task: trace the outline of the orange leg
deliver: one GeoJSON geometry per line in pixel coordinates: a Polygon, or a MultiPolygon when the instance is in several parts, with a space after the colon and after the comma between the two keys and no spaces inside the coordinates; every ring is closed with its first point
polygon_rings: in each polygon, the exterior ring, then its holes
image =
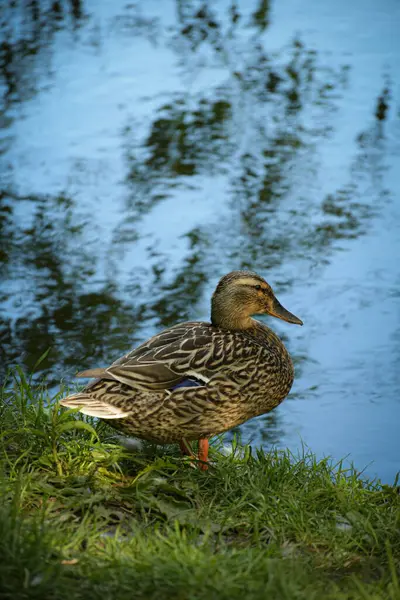
{"type": "Polygon", "coordinates": [[[192,449],[188,442],[184,439],[182,439],[179,444],[180,446],[181,454],[189,456],[193,458],[194,456],[192,449]]]}
{"type": "Polygon", "coordinates": [[[209,443],[208,439],[200,439],[198,443],[199,461],[201,461],[199,464],[199,469],[202,470],[207,470],[208,468],[208,457],[209,443]]]}

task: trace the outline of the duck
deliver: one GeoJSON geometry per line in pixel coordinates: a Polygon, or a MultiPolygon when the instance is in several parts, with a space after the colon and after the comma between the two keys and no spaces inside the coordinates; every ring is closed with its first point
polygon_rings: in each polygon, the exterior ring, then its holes
{"type": "Polygon", "coordinates": [[[59,404],[64,407],[79,409],[80,413],[102,419],[125,434],[160,444],[179,444],[182,453],[194,457],[191,442],[198,440],[198,467],[205,471],[208,467],[209,439],[240,425],[248,420],[271,411],[287,397],[294,380],[294,368],[292,360],[282,340],[265,324],[254,317],[258,315],[269,315],[293,324],[303,325],[303,321],[283,307],[276,297],[271,287],[263,277],[252,271],[237,270],[224,275],[219,281],[211,299],[211,322],[194,321],[179,323],[158,333],[107,367],[90,369],[78,373],[77,377],[94,378],[83,390],[63,398],[59,404]]]}

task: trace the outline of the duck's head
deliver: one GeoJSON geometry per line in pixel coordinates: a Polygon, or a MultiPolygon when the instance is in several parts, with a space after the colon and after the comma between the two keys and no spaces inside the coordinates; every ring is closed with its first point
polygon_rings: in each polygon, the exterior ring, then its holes
{"type": "Polygon", "coordinates": [[[251,315],[268,314],[294,324],[303,325],[302,321],[283,307],[276,298],[269,284],[258,274],[248,271],[233,271],[221,278],[212,297],[211,306],[211,324],[229,329],[244,329],[252,326],[255,322],[251,320],[251,315]]]}

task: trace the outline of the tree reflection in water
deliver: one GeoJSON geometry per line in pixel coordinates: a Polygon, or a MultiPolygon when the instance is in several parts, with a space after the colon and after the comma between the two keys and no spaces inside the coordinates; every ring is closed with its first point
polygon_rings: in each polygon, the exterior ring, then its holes
{"type": "MultiPolygon", "coordinates": [[[[0,71],[3,90],[1,111],[3,187],[0,198],[0,246],[2,287],[0,327],[2,375],[11,364],[21,363],[29,370],[48,348],[52,348],[40,368],[53,382],[78,370],[109,362],[154,330],[190,318],[208,318],[207,298],[216,279],[227,269],[248,267],[264,273],[285,271],[284,266],[298,260],[322,264],[338,239],[360,236],[376,207],[363,200],[364,185],[374,185],[383,197],[379,175],[383,165],[376,159],[377,137],[373,131],[360,132],[359,153],[348,181],[339,183],[335,191],[322,197],[312,185],[319,172],[318,147],[333,131],[332,119],[350,76],[347,66],[337,70],[324,66],[316,50],[307,48],[298,37],[280,53],[268,53],[263,42],[270,20],[268,0],[255,2],[251,15],[234,2],[227,8],[211,2],[175,1],[175,24],[164,23],[163,16],[146,15],[146,3],[126,6],[120,14],[113,14],[106,31],[98,29],[96,9],[91,14],[84,2],[17,2],[2,6],[0,71]],[[52,86],[51,58],[62,31],[75,31],[74,45],[84,44],[77,33],[90,29],[94,46],[100,48],[122,35],[130,41],[146,37],[153,45],[152,53],[172,51],[183,81],[192,82],[207,74],[206,86],[186,85],[184,91],[171,90],[160,95],[157,87],[151,101],[154,109],[143,136],[134,109],[125,105],[126,124],[119,137],[125,154],[125,203],[108,248],[93,242],[96,215],[88,216],[74,197],[61,190],[56,195],[20,195],[18,175],[7,162],[7,150],[13,146],[13,121],[19,117],[14,109],[52,86]],[[168,228],[168,222],[156,223],[151,234],[143,232],[142,223],[163,202],[175,201],[174,210],[179,212],[184,194],[209,188],[222,177],[224,193],[216,192],[214,210],[185,231],[182,255],[171,263],[171,256],[159,246],[158,228],[168,228]],[[141,263],[121,278],[122,259],[144,245],[145,251],[141,263]],[[375,157],[372,163],[364,160],[367,154],[375,157]]],[[[277,292],[293,285],[289,275],[276,282],[277,292]]],[[[390,100],[387,86],[377,100],[377,107],[390,100]]],[[[124,71],[124,56],[115,68],[124,71]]],[[[294,359],[299,364],[305,359],[298,352],[294,359]]],[[[385,119],[386,111],[379,110],[379,122],[385,119]]]]}

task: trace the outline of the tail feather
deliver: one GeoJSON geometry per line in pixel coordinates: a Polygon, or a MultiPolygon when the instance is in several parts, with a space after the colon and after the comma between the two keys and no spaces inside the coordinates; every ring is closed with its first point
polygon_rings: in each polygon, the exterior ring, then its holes
{"type": "Polygon", "coordinates": [[[69,408],[79,408],[81,413],[90,416],[106,419],[118,419],[126,417],[130,415],[130,411],[124,411],[117,407],[92,397],[88,394],[82,393],[72,395],[64,398],[60,401],[60,405],[69,408]]]}
{"type": "Polygon", "coordinates": [[[91,369],[80,372],[75,376],[77,377],[88,378],[109,379],[113,379],[113,377],[103,368],[93,368],[95,369],[91,369]]]}

